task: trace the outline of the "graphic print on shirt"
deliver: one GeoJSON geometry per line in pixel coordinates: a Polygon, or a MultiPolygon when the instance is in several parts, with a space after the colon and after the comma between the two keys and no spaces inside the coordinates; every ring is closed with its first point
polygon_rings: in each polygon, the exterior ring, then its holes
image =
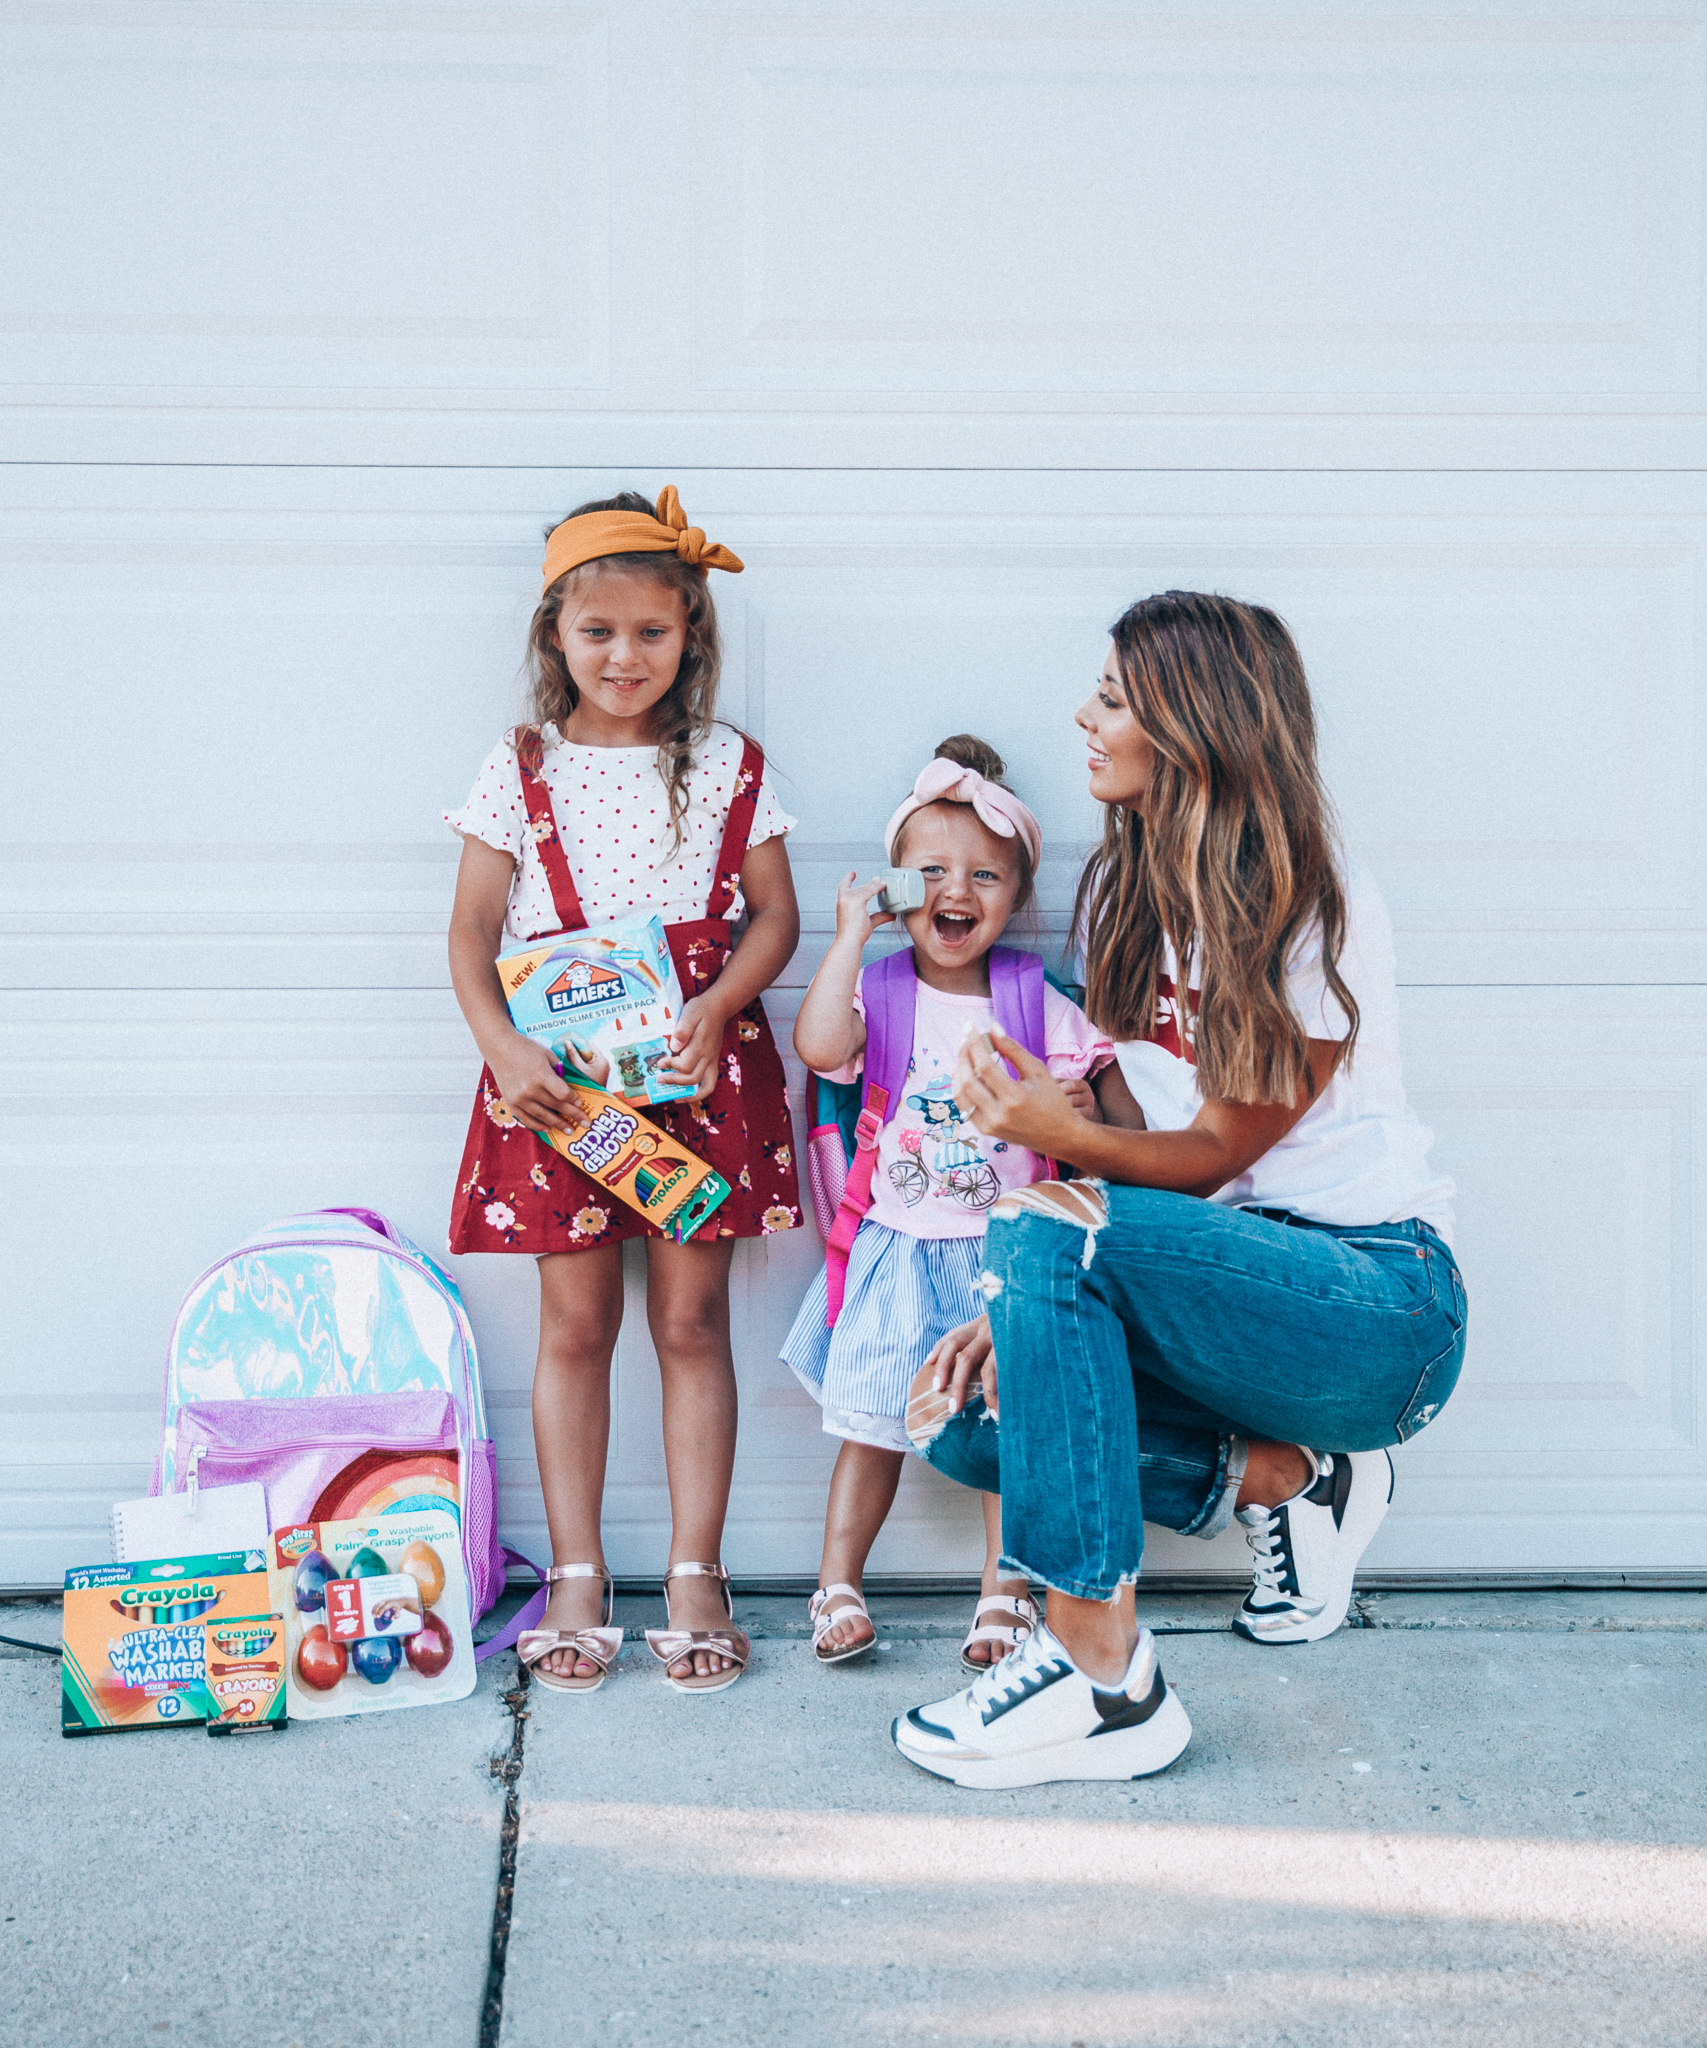
{"type": "Polygon", "coordinates": [[[952,1097],[950,1076],[940,1075],[919,1092],[904,1097],[904,1107],[924,1117],[924,1128],[903,1124],[898,1138],[906,1156],[889,1167],[890,1182],[910,1208],[935,1191],[968,1209],[983,1210],[993,1205],[1002,1187],[994,1168],[979,1150],[973,1128],[966,1123],[952,1097]]]}
{"type": "Polygon", "coordinates": [[[1198,1008],[1199,991],[1188,987],[1185,1007],[1183,1011],[1175,983],[1167,975],[1159,975],[1157,982],[1156,1013],[1149,1039],[1163,1050],[1190,1065],[1196,1065],[1193,1022],[1198,1008]]]}

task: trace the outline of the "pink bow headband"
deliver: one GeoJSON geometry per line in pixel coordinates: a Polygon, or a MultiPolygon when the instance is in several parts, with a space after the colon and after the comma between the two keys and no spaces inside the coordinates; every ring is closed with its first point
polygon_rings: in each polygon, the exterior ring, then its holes
{"type": "Polygon", "coordinates": [[[1040,861],[1041,831],[1035,815],[1015,794],[974,770],[949,759],[935,758],[918,774],[911,795],[896,809],[884,831],[885,856],[893,863],[896,840],[903,825],[914,813],[932,803],[942,801],[969,803],[982,823],[999,838],[1019,838],[1027,852],[1034,873],[1040,861]]]}

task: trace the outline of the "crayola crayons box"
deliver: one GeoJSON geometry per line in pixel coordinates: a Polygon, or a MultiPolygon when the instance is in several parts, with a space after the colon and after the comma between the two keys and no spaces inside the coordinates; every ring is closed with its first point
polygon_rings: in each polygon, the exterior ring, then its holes
{"type": "Polygon", "coordinates": [[[206,1722],[209,1736],[282,1728],[287,1720],[285,1625],[283,1615],[273,1613],[202,1623],[206,1685],[218,1712],[206,1722]]]}
{"type": "Polygon", "coordinates": [[[680,1244],[701,1226],[730,1193],[728,1183],[678,1141],[648,1121],[617,1096],[586,1081],[571,1068],[560,1068],[574,1095],[564,1115],[586,1119],[567,1132],[536,1129],[536,1134],[617,1198],[680,1244]]]}
{"type": "Polygon", "coordinates": [[[695,1090],[660,1070],[669,1053],[669,1029],[683,1008],[683,996],[661,920],[654,916],[619,920],[507,950],[496,963],[515,1028],[546,1045],[560,1066],[578,1066],[630,1101],[655,1104],[691,1097],[695,1090]]]}
{"type": "MultiPolygon", "coordinates": [[[[217,1649],[220,1631],[234,1622],[253,1620],[271,1609],[266,1556],[254,1550],[164,1560],[106,1564],[66,1572],[63,1597],[62,1732],[67,1735],[204,1724],[222,1718],[226,1704],[209,1686],[209,1631],[213,1630],[218,1662],[245,1662],[235,1651],[217,1649]]],[[[275,1718],[282,1723],[284,1710],[280,1694],[275,1718]]]]}

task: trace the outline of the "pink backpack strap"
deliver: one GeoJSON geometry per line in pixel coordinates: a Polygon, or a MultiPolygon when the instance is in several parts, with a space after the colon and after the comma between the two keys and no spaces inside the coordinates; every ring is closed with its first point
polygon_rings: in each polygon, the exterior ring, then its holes
{"type": "Polygon", "coordinates": [[[880,959],[864,972],[861,989],[866,1027],[864,1063],[865,1089],[855,1135],[855,1151],[836,1217],[826,1240],[827,1324],[833,1328],[843,1303],[848,1257],[858,1228],[871,1205],[871,1186],[877,1159],[878,1134],[898,1104],[912,1056],[917,980],[910,948],[880,959]]]}

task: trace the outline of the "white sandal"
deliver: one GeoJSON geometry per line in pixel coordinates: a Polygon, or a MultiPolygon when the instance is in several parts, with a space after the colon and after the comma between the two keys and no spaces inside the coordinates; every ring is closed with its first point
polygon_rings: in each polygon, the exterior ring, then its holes
{"type": "Polygon", "coordinates": [[[834,1647],[827,1652],[823,1647],[826,1637],[841,1623],[857,1615],[870,1621],[870,1615],[860,1592],[850,1584],[839,1583],[818,1589],[809,1600],[808,1612],[812,1627],[812,1645],[818,1662],[826,1666],[862,1656],[874,1649],[877,1639],[874,1624],[871,1636],[850,1646],[834,1647]],[[835,1599],[840,1603],[832,1612],[828,1604],[835,1599]]]}
{"type": "Polygon", "coordinates": [[[594,1692],[602,1685],[622,1647],[624,1630],[612,1625],[613,1587],[610,1575],[603,1566],[584,1563],[550,1567],[544,1575],[547,1585],[567,1579],[600,1578],[604,1585],[604,1625],[577,1630],[535,1629],[522,1632],[517,1643],[518,1658],[535,1682],[550,1689],[581,1693],[594,1692]],[[596,1666],[596,1675],[588,1678],[552,1673],[539,1668],[542,1659],[558,1650],[568,1651],[596,1666]]]}
{"type": "Polygon", "coordinates": [[[970,1659],[967,1653],[974,1644],[985,1643],[1001,1646],[1001,1656],[1007,1655],[1031,1634],[1040,1620],[1038,1607],[1030,1597],[999,1594],[981,1598],[975,1611],[973,1625],[960,1647],[962,1667],[973,1674],[983,1674],[1001,1659],[993,1655],[988,1662],[970,1659]],[[986,1613],[1006,1614],[1014,1617],[1010,1624],[984,1624],[986,1613]]]}

